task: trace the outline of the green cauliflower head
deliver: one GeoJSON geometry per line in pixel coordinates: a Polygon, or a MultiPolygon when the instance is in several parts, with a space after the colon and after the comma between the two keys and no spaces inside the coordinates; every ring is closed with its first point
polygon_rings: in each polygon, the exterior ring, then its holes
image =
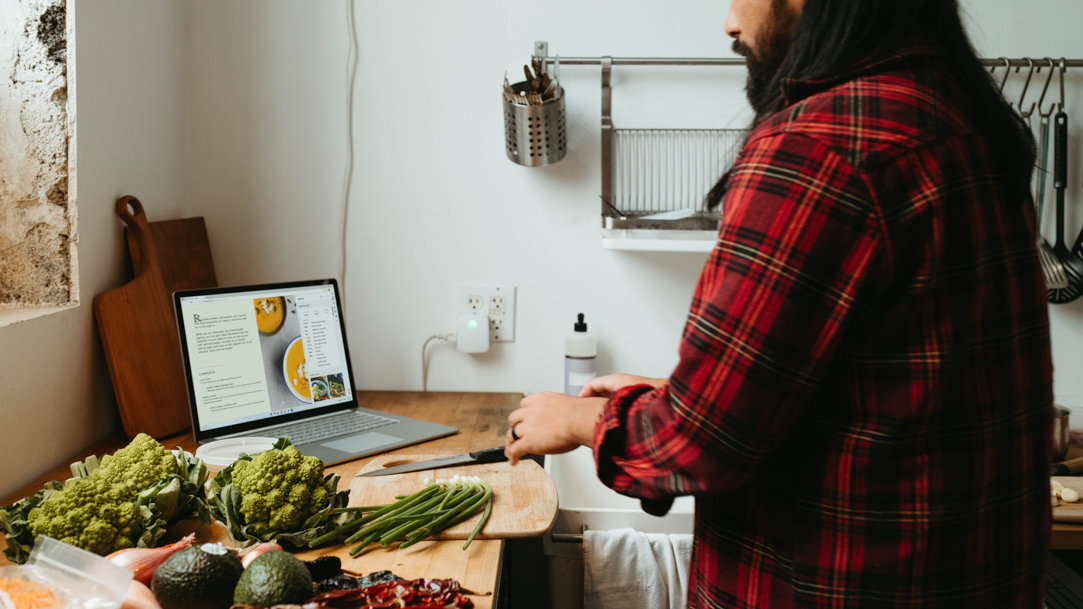
{"type": "Polygon", "coordinates": [[[120,494],[107,480],[92,477],[85,479],[76,479],[61,489],[52,491],[39,506],[30,510],[27,519],[28,525],[35,536],[41,534],[102,555],[124,548],[133,547],[143,529],[143,518],[138,506],[125,494],[120,494]]]}
{"type": "MultiPolygon", "coordinates": [[[[118,550],[136,546],[147,525],[146,515],[136,500],[141,491],[155,487],[163,478],[172,474],[184,475],[176,456],[153,438],[141,432],[125,447],[102,457],[86,477],[71,479],[63,488],[51,491],[38,506],[27,513],[27,524],[33,535],[45,535],[102,555],[118,550]]],[[[174,488],[172,494],[164,493],[174,500],[178,490],[174,488]]]]}
{"type": "Polygon", "coordinates": [[[127,488],[133,498],[136,494],[159,481],[165,476],[172,474],[183,476],[187,473],[183,472],[175,454],[147,434],[140,433],[125,447],[101,458],[100,465],[93,475],[104,479],[117,488],[127,488]]]}
{"type": "Polygon", "coordinates": [[[249,460],[239,460],[233,465],[232,484],[242,493],[240,511],[249,530],[260,536],[273,531],[282,532],[296,530],[313,514],[326,507],[331,498],[324,486],[322,461],[318,457],[304,455],[291,445],[281,449],[270,449],[257,454],[249,460]]]}

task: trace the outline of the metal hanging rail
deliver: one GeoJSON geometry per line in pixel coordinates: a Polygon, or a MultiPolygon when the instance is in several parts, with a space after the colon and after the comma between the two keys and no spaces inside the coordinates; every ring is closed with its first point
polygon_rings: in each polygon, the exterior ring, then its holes
{"type": "MultiPolygon", "coordinates": [[[[1047,59],[1044,57],[1039,59],[1035,58],[1025,58],[1007,59],[1007,65],[1004,58],[985,58],[981,59],[982,63],[987,67],[1003,67],[1005,66],[1017,68],[1028,68],[1047,59]]],[[[1083,59],[1076,59],[1054,58],[1056,68],[1064,67],[1067,68],[1078,68],[1083,67],[1083,59]]]]}
{"type": "MultiPolygon", "coordinates": [[[[613,123],[611,73],[615,66],[744,66],[747,62],[742,58],[670,57],[577,57],[549,56],[547,41],[535,41],[532,60],[559,71],[560,66],[596,65],[601,67],[601,147],[602,181],[601,204],[603,229],[641,229],[714,230],[717,226],[717,215],[699,207],[674,217],[658,214],[658,202],[644,207],[638,199],[632,203],[624,196],[630,186],[617,173],[618,165],[625,165],[631,149],[642,157],[645,144],[651,138],[676,155],[687,154],[684,150],[688,142],[701,140],[704,134],[716,136],[721,139],[730,137],[734,130],[616,129],[613,123]]],[[[1083,68],[1083,59],[1051,58],[1000,58],[981,58],[982,65],[994,71],[1005,68],[1004,80],[1010,70],[1054,68],[1063,74],[1068,68],[1083,68]]],[[[637,186],[645,186],[655,193],[675,186],[667,174],[661,179],[637,186]]],[[[655,159],[638,159],[647,169],[646,174],[650,177],[650,165],[655,159]]],[[[689,189],[682,184],[676,188],[683,193],[689,189]]],[[[664,162],[673,165],[668,157],[664,162]]]]}
{"type": "MultiPolygon", "coordinates": [[[[656,58],[634,57],[584,57],[540,56],[549,66],[558,61],[562,65],[600,65],[604,59],[608,59],[612,65],[637,66],[745,66],[745,60],[738,58],[656,58]]],[[[1026,58],[1008,58],[1008,67],[1023,68],[1030,67],[1026,58]]],[[[1005,67],[1004,59],[996,59],[984,58],[980,60],[986,67],[1005,67]]],[[[1064,59],[1064,66],[1068,68],[1083,68],[1083,59],[1064,59]]],[[[1054,58],[1060,68],[1060,58],[1054,58]]]]}
{"type": "MultiPolygon", "coordinates": [[[[547,66],[560,65],[601,65],[606,62],[613,66],[744,66],[746,62],[740,58],[659,58],[637,57],[576,57],[550,56],[546,54],[534,55],[543,60],[547,66]]],[[[1027,68],[1041,60],[1033,58],[1008,58],[982,58],[981,63],[987,67],[998,67],[1027,68]]],[[[1071,59],[1053,58],[1056,63],[1056,67],[1077,68],[1083,68],[1083,59],[1071,59]]]]}
{"type": "Polygon", "coordinates": [[[604,59],[610,61],[611,65],[634,66],[713,66],[717,65],[734,66],[745,66],[745,60],[740,58],[654,58],[632,57],[568,57],[558,56],[554,57],[540,56],[549,66],[558,61],[560,65],[601,65],[604,59]]]}

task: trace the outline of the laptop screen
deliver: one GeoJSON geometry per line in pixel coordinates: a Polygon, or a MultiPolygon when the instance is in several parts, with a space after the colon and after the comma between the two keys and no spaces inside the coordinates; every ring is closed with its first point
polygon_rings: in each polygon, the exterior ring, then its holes
{"type": "Polygon", "coordinates": [[[354,387],[336,282],[332,279],[305,282],[180,291],[173,294],[196,438],[225,435],[327,412],[341,410],[355,405],[354,387]]]}

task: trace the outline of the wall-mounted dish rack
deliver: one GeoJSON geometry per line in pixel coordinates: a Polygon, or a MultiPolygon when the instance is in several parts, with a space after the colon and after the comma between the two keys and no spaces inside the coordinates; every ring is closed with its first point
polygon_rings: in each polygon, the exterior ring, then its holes
{"type": "Polygon", "coordinates": [[[732,162],[747,131],[740,129],[617,128],[612,117],[612,69],[619,66],[744,66],[744,59],[724,58],[618,58],[606,56],[594,58],[549,56],[547,41],[535,42],[533,60],[539,60],[547,66],[597,65],[601,67],[601,207],[604,247],[615,249],[681,251],[709,251],[717,232],[718,213],[706,209],[703,200],[709,189],[732,162]]]}
{"type": "MultiPolygon", "coordinates": [[[[709,189],[732,163],[747,131],[739,129],[628,129],[615,127],[612,115],[612,70],[616,67],[659,66],[717,66],[724,67],[745,66],[745,60],[738,58],[575,57],[549,56],[547,41],[536,41],[532,60],[547,67],[584,65],[601,66],[601,207],[603,246],[612,249],[671,251],[708,251],[713,247],[718,228],[718,211],[706,209],[704,199],[709,189]]],[[[1032,69],[1043,60],[998,58],[981,60],[990,68],[1032,69]]],[[[1083,67],[1083,59],[1057,59],[1057,68],[1083,67]]]]}

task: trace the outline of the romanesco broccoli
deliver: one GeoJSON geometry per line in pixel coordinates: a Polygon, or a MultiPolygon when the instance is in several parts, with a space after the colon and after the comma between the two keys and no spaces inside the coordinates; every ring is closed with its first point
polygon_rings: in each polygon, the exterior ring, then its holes
{"type": "Polygon", "coordinates": [[[233,464],[232,483],[241,493],[240,511],[248,528],[253,534],[262,535],[272,532],[292,531],[300,527],[309,517],[327,506],[330,497],[324,483],[322,462],[318,457],[302,455],[293,445],[280,449],[276,448],[264,451],[247,460],[239,460],[233,464]]]}
{"type": "Polygon", "coordinates": [[[156,483],[165,476],[172,474],[183,476],[187,473],[182,471],[176,455],[147,434],[140,433],[125,447],[101,458],[99,467],[93,475],[104,479],[112,486],[126,486],[133,497],[137,493],[156,483]]]}
{"type": "MultiPolygon", "coordinates": [[[[307,549],[311,541],[338,527],[354,517],[343,510],[349,503],[349,490],[337,491],[340,475],[333,472],[324,476],[323,463],[317,457],[304,455],[293,446],[288,437],[280,437],[272,448],[255,455],[243,454],[231,465],[206,482],[205,489],[210,513],[228,528],[234,540],[242,547],[262,541],[273,541],[300,549],[307,549]]],[[[0,510],[0,525],[4,514],[0,510]]]]}
{"type": "Polygon", "coordinates": [[[128,446],[101,458],[99,466],[86,477],[72,479],[63,488],[51,491],[38,506],[31,509],[27,516],[27,523],[34,536],[42,534],[93,552],[104,555],[116,550],[135,546],[145,529],[148,507],[141,507],[136,500],[140,491],[153,487],[166,476],[183,474],[176,456],[147,434],[138,434],[128,446]]]}
{"type": "Polygon", "coordinates": [[[115,550],[134,546],[143,528],[143,516],[138,505],[133,502],[135,494],[115,486],[105,478],[92,477],[74,480],[61,489],[52,491],[39,506],[32,509],[28,515],[28,524],[34,535],[42,534],[93,552],[104,555],[115,550]]]}

